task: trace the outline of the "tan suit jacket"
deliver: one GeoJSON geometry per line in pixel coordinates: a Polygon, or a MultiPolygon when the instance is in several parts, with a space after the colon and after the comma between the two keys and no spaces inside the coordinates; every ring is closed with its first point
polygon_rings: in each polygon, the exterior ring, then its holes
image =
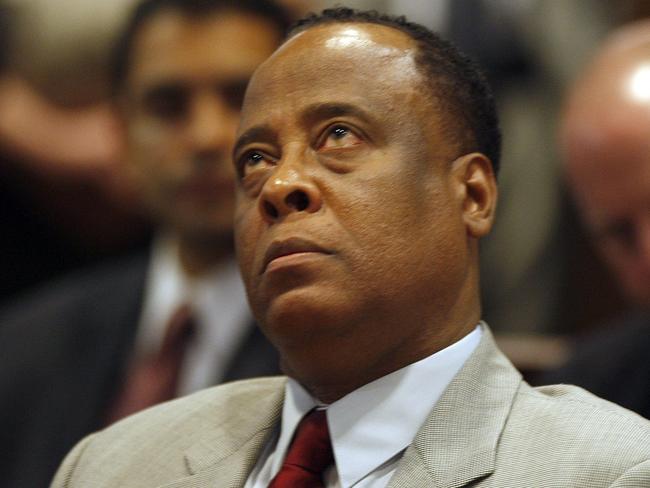
{"type": "MultiPolygon", "coordinates": [[[[632,488],[650,487],[650,422],[637,415],[598,398],[576,387],[562,386],[531,388],[496,347],[486,329],[481,343],[448,388],[407,450],[389,484],[390,488],[455,487],[632,488]]],[[[85,439],[66,458],[53,483],[52,487],[103,487],[226,488],[243,486],[263,447],[279,421],[283,398],[284,377],[237,382],[213,388],[145,411],[85,439]]]]}

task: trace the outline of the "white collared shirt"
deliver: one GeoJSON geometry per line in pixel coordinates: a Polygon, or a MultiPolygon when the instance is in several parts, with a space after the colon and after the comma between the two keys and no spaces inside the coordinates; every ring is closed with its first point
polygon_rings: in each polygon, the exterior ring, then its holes
{"type": "Polygon", "coordinates": [[[171,317],[182,304],[190,305],[198,326],[197,330],[186,352],[179,382],[179,395],[184,395],[217,383],[223,379],[227,365],[250,331],[253,321],[248,308],[244,287],[235,260],[229,260],[199,277],[190,277],[184,271],[179,260],[177,243],[173,238],[161,236],[155,241],[147,277],[144,300],[136,337],[136,355],[159,348],[165,333],[165,329],[171,317]]]}
{"type": "Polygon", "coordinates": [[[280,427],[264,449],[244,488],[266,488],[275,475],[279,472],[296,428],[303,416],[315,407],[325,408],[333,447],[335,463],[325,474],[326,487],[331,488],[380,488],[386,486],[404,452],[449,384],[478,345],[482,332],[480,325],[468,335],[443,350],[365,385],[330,405],[323,405],[309,395],[305,389],[294,380],[289,379],[285,388],[285,396],[280,427]]]}

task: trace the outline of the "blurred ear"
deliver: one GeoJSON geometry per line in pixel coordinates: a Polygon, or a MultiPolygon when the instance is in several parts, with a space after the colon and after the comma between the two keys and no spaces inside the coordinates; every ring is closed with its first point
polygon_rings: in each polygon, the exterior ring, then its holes
{"type": "Polygon", "coordinates": [[[491,161],[484,154],[474,152],[460,157],[453,164],[452,171],[456,185],[458,197],[462,206],[463,218],[469,235],[476,238],[480,238],[488,234],[492,228],[498,196],[496,180],[491,161]]]}

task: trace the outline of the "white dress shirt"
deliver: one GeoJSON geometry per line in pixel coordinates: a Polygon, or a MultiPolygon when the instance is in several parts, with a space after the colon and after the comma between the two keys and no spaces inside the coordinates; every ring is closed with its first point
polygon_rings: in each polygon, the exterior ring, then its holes
{"type": "Polygon", "coordinates": [[[335,464],[326,471],[324,478],[328,488],[381,488],[386,486],[404,452],[449,384],[478,345],[482,332],[480,324],[471,333],[443,350],[365,385],[329,405],[324,405],[309,395],[301,385],[290,378],[287,383],[280,427],[264,449],[244,488],[265,488],[280,470],[296,428],[303,416],[315,407],[325,408],[334,454],[335,464]]]}
{"type": "Polygon", "coordinates": [[[250,331],[253,321],[248,308],[244,287],[235,260],[230,260],[198,277],[190,277],[184,271],[179,260],[178,245],[174,239],[161,236],[155,241],[145,286],[144,302],[136,336],[136,355],[159,348],[171,317],[182,304],[190,305],[198,327],[185,355],[179,381],[179,396],[219,383],[223,378],[227,365],[250,331]]]}

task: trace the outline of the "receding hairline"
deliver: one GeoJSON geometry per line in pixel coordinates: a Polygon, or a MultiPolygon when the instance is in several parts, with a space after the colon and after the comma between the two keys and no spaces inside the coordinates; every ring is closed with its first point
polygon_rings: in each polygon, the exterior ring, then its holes
{"type": "Polygon", "coordinates": [[[643,21],[619,28],[607,37],[571,88],[565,104],[559,128],[559,146],[564,168],[570,177],[576,180],[586,172],[605,164],[609,167],[619,163],[606,158],[602,162],[599,153],[617,151],[621,156],[620,161],[627,160],[625,154],[645,145],[650,127],[650,101],[633,97],[629,93],[630,81],[639,68],[650,66],[650,21],[643,21]]]}
{"type": "Polygon", "coordinates": [[[423,91],[436,110],[441,109],[443,103],[439,101],[438,93],[432,87],[425,68],[417,61],[416,57],[420,49],[416,40],[401,30],[388,25],[357,21],[337,22],[320,24],[303,29],[288,37],[256,70],[251,79],[249,89],[257,83],[260,76],[264,77],[267,70],[277,69],[276,64],[281,64],[287,59],[297,56],[313,53],[323,53],[323,43],[337,37],[336,31],[340,32],[353,25],[371,31],[367,40],[385,48],[386,59],[397,61],[407,59],[412,63],[413,73],[418,78],[413,78],[412,82],[415,87],[422,87],[423,91]],[[378,39],[372,31],[390,33],[390,37],[386,39],[378,39]],[[316,42],[312,42],[307,36],[316,36],[316,42]],[[295,53],[300,50],[300,54],[295,53]]]}
{"type": "MultiPolygon", "coordinates": [[[[383,31],[387,33],[391,33],[395,40],[403,39],[404,43],[403,49],[414,48],[418,47],[416,41],[403,30],[387,24],[359,20],[355,20],[331,22],[326,22],[312,26],[296,29],[290,32],[283,43],[283,45],[310,32],[317,32],[320,30],[337,30],[342,31],[350,28],[350,26],[354,26],[370,30],[383,31]]],[[[399,48],[399,46],[394,47],[399,48]]]]}
{"type": "Polygon", "coordinates": [[[650,64],[650,21],[643,21],[618,29],[608,36],[577,78],[570,89],[566,105],[565,112],[583,106],[594,108],[601,108],[606,111],[612,110],[610,103],[627,102],[631,101],[624,95],[623,85],[627,84],[631,75],[640,68],[650,64]],[[601,92],[605,98],[592,96],[596,92],[601,92]]]}
{"type": "Polygon", "coordinates": [[[572,90],[593,82],[597,82],[599,76],[610,75],[611,66],[618,66],[617,75],[623,75],[622,67],[632,67],[637,64],[650,63],[650,19],[626,25],[615,30],[609,35],[605,39],[586,65],[574,84],[572,90]]]}
{"type": "MultiPolygon", "coordinates": [[[[419,49],[417,42],[406,33],[398,29],[388,25],[357,21],[351,21],[349,22],[323,23],[300,30],[289,34],[272,54],[259,66],[253,77],[254,79],[259,72],[263,72],[270,65],[280,60],[286,56],[292,55],[291,49],[293,49],[296,43],[306,42],[304,36],[317,35],[322,35],[324,42],[326,37],[331,39],[333,36],[324,36],[323,33],[329,30],[343,30],[347,28],[351,25],[355,25],[372,30],[379,28],[387,28],[386,32],[396,33],[394,39],[398,40],[404,45],[400,46],[391,46],[382,41],[378,41],[371,38],[369,40],[378,44],[383,44],[388,48],[394,49],[396,53],[400,52],[405,55],[418,53],[419,49]]],[[[426,82],[422,68],[416,62],[414,65],[422,77],[422,82],[426,82]]],[[[316,51],[321,50],[322,46],[315,44],[311,47],[316,51]]]]}

